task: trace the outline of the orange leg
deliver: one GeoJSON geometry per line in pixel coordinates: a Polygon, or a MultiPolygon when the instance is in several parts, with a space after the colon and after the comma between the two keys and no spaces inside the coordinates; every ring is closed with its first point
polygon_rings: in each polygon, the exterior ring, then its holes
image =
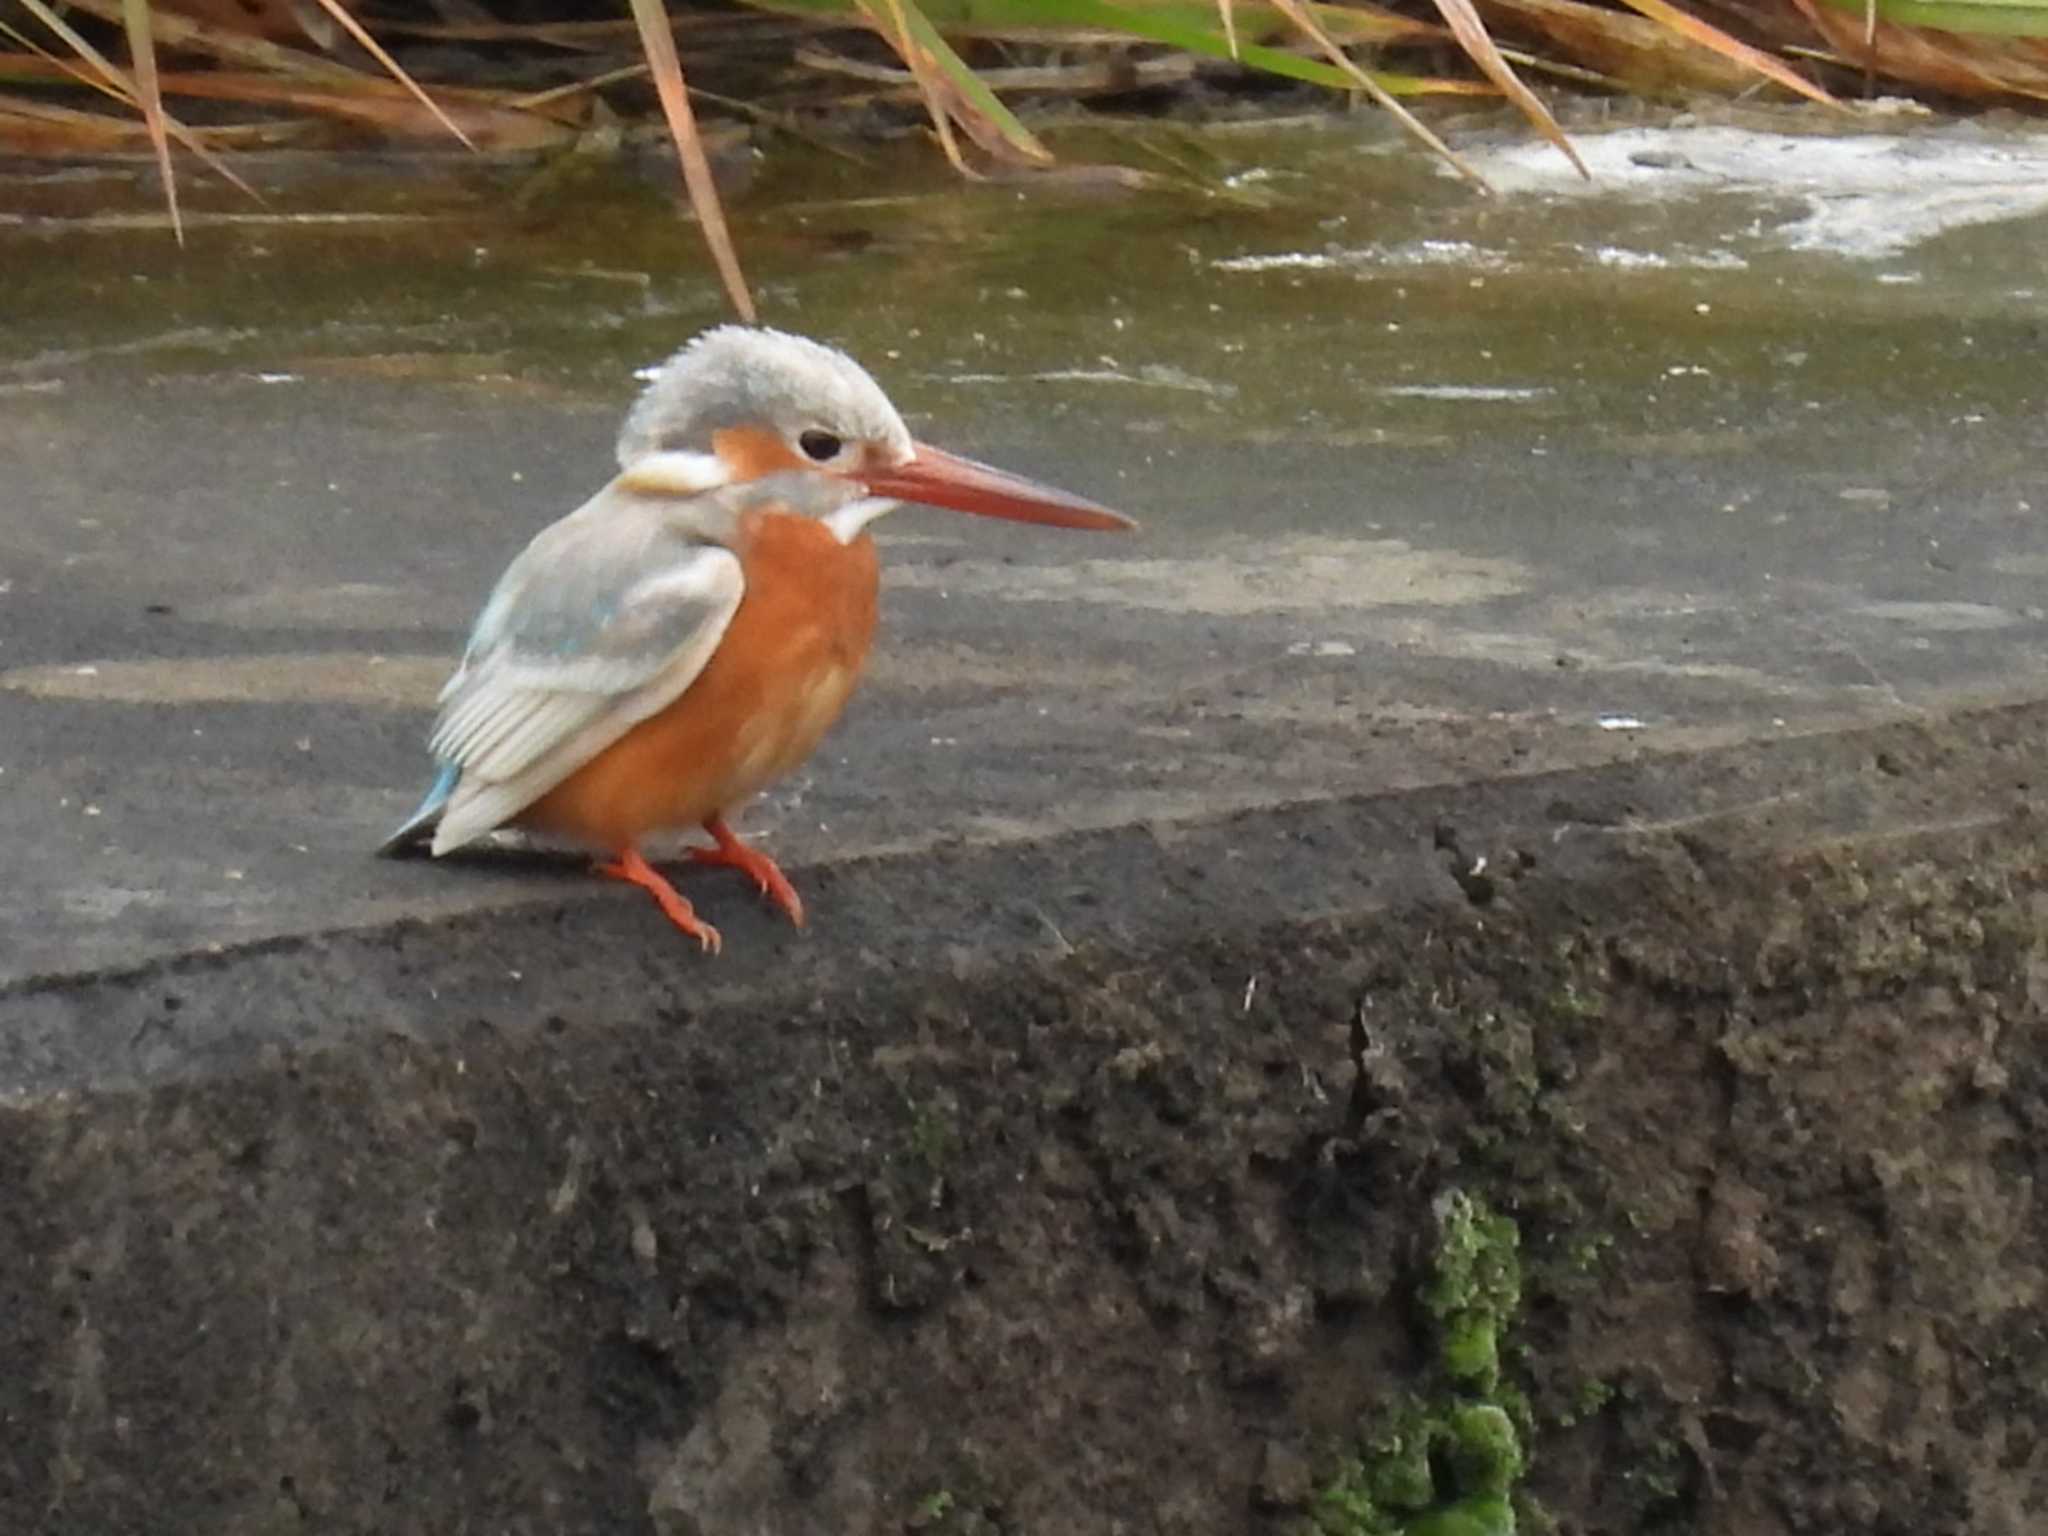
{"type": "Polygon", "coordinates": [[[784,912],[796,927],[804,927],[805,915],[802,900],[771,858],[744,843],[720,814],[706,819],[702,825],[715,841],[716,848],[693,848],[688,851],[695,862],[736,868],[754,880],[762,893],[784,912]]]}
{"type": "Polygon", "coordinates": [[[699,941],[703,949],[715,954],[722,948],[722,940],[718,930],[697,917],[691,904],[679,893],[632,847],[621,849],[615,861],[595,863],[594,870],[600,875],[622,880],[646,890],[673,924],[699,941]]]}

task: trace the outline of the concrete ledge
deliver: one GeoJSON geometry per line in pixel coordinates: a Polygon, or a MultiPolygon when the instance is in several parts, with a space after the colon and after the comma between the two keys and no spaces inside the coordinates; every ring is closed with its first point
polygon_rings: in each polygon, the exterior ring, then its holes
{"type": "Polygon", "coordinates": [[[725,902],[726,957],[709,963],[672,939],[632,893],[536,876],[533,902],[488,916],[324,934],[94,976],[44,977],[0,992],[1,1529],[10,1531],[769,1532],[1293,1529],[1366,1429],[1429,1370],[1414,1300],[1435,1199],[1466,1188],[1517,1218],[1526,1277],[1513,1372],[1534,1414],[1532,1495],[1585,1530],[2032,1530],[2048,1481],[2033,1446],[2043,1411],[2041,1145],[2044,843],[2034,787],[2048,706],[1575,771],[807,871],[811,935],[725,902]]]}

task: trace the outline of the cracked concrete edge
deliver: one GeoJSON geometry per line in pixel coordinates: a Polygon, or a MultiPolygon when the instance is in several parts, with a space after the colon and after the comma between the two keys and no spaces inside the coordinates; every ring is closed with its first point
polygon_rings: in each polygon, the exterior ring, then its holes
{"type": "Polygon", "coordinates": [[[815,917],[801,936],[744,899],[722,906],[728,949],[714,962],[676,940],[634,895],[565,876],[560,890],[513,909],[274,940],[100,973],[43,976],[0,988],[0,1104],[27,1105],[52,1092],[141,1090],[155,1084],[232,1076],[288,1052],[340,1048],[397,1033],[424,1043],[451,1041],[482,1022],[513,1037],[568,1021],[742,1027],[800,1016],[822,999],[876,988],[946,988],[999,973],[1038,974],[1087,947],[1158,959],[1200,938],[1323,917],[1545,899],[1542,890],[1599,878],[1648,838],[1674,839],[1682,850],[1770,845],[1786,853],[1821,842],[1968,828],[2031,811],[2031,781],[2048,724],[2048,701],[1521,777],[1309,802],[1200,820],[1077,833],[1028,844],[950,847],[914,856],[847,861],[801,872],[815,917]]]}

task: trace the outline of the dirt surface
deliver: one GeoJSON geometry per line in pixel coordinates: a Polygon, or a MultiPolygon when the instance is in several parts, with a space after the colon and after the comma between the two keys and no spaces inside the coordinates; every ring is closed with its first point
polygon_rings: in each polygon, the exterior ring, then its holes
{"type": "Polygon", "coordinates": [[[9,995],[10,1038],[41,1084],[0,1116],[5,1354],[0,1526],[19,1531],[1291,1531],[1432,1370],[1424,1288],[1441,1198],[1457,1189],[1510,1215],[1520,1232],[1523,1301],[1503,1337],[1504,1378],[1527,1397],[1523,1526],[1581,1531],[2022,1533],[2042,1519],[2039,1142],[2045,861],[2034,776],[2048,711],[2031,708],[1580,772],[845,865],[817,877],[849,927],[828,947],[738,925],[775,963],[748,979],[621,954],[613,911],[587,902],[277,943],[9,995]]]}

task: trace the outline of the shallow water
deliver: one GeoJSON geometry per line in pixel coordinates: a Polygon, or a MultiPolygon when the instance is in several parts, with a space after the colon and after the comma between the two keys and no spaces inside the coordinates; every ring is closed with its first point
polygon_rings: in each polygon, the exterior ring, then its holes
{"type": "MultiPolygon", "coordinates": [[[[1054,134],[1069,171],[1052,182],[963,183],[922,143],[864,146],[858,166],[799,145],[754,152],[732,204],[736,234],[766,321],[835,338],[876,367],[910,410],[1052,419],[1113,411],[1132,432],[1191,433],[1213,440],[1428,443],[1484,431],[1534,443],[1561,431],[1712,453],[1770,431],[1785,451],[1835,430],[1829,403],[1852,398],[1867,412],[1947,410],[1958,427],[2039,408],[2048,138],[1941,124],[1812,138],[1816,115],[1790,112],[1757,127],[1675,124],[1578,135],[1598,178],[1582,185],[1556,153],[1516,136],[1464,133],[1459,145],[1503,192],[1481,198],[1368,118],[1199,130],[1163,125],[1054,134]],[[1088,174],[1116,160],[1146,179],[1088,174]]],[[[259,163],[268,209],[194,173],[185,184],[193,229],[183,253],[162,233],[153,191],[134,170],[55,176],[17,168],[0,186],[0,267],[0,390],[47,388],[94,369],[254,373],[286,387],[307,370],[455,377],[516,389],[614,396],[624,377],[727,312],[691,224],[678,218],[660,166],[616,162],[546,168],[441,155],[369,164],[288,158],[259,163]]]]}

